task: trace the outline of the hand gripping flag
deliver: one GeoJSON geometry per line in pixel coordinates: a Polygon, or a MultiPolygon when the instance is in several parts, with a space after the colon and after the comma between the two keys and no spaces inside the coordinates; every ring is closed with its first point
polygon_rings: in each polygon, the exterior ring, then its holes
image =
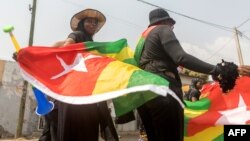
{"type": "Polygon", "coordinates": [[[250,77],[241,77],[237,79],[235,87],[231,91],[227,93],[223,93],[218,83],[207,84],[203,87],[202,94],[200,100],[196,102],[192,102],[186,101],[185,116],[185,135],[184,137],[185,141],[224,141],[223,132],[223,125],[244,125],[250,123],[250,96],[249,98],[250,91],[249,87],[250,83],[250,77]]]}
{"type": "MultiPolygon", "coordinates": [[[[115,42],[89,42],[74,44],[64,47],[57,48],[49,47],[34,46],[21,49],[18,54],[18,63],[21,69],[22,74],[24,78],[35,87],[47,95],[62,102],[73,104],[85,104],[94,103],[111,99],[127,94],[140,95],[139,99],[132,99],[121,104],[132,105],[139,106],[146,101],[156,97],[156,94],[165,96],[167,93],[170,94],[178,100],[182,104],[176,95],[168,87],[168,81],[158,76],[148,72],[146,72],[133,65],[134,62],[132,50],[129,48],[125,39],[122,39],[115,42]],[[139,101],[144,101],[136,104],[139,101]]],[[[118,114],[123,114],[129,111],[125,106],[118,114]]]]}

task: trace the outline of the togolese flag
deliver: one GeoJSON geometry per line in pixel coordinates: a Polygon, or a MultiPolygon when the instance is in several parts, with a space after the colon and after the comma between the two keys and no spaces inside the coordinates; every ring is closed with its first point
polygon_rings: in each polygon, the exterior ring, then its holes
{"type": "Polygon", "coordinates": [[[134,64],[133,51],[127,46],[127,42],[124,38],[115,42],[89,42],[73,44],[66,47],[58,48],[34,46],[21,49],[18,54],[18,62],[24,78],[35,87],[51,97],[60,101],[72,104],[85,104],[98,102],[118,97],[127,94],[139,95],[135,98],[127,101],[123,101],[125,97],[117,100],[123,105],[117,108],[118,109],[117,114],[120,115],[130,111],[133,104],[134,108],[140,106],[144,102],[156,97],[156,94],[163,95],[169,93],[176,97],[174,93],[168,88],[168,82],[164,79],[151,73],[141,70],[135,66],[129,64],[134,64]]]}
{"type": "Polygon", "coordinates": [[[145,30],[141,35],[141,36],[138,41],[135,52],[134,57],[136,62],[138,63],[140,59],[143,48],[144,48],[145,40],[148,35],[156,26],[151,26],[145,30]]]}
{"type": "Polygon", "coordinates": [[[223,141],[223,129],[224,131],[223,125],[230,125],[235,124],[239,125],[250,124],[250,91],[249,87],[250,83],[250,77],[240,77],[236,82],[236,87],[228,93],[222,93],[218,83],[206,84],[202,91],[201,99],[197,102],[193,102],[185,101],[187,105],[185,109],[185,141],[223,141]]]}

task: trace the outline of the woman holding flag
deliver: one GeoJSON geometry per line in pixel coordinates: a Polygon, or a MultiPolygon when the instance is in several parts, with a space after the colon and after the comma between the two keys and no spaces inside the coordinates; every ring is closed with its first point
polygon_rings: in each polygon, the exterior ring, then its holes
{"type": "MultiPolygon", "coordinates": [[[[57,141],[98,141],[99,135],[99,125],[101,128],[101,133],[102,137],[106,140],[112,140],[119,141],[109,110],[105,101],[104,102],[82,105],[75,105],[59,102],[58,107],[58,122],[57,141]]],[[[97,10],[91,9],[86,9],[74,15],[71,20],[70,25],[73,32],[69,34],[68,38],[64,41],[57,42],[54,46],[66,46],[70,44],[78,43],[88,41],[93,41],[93,35],[99,31],[104,24],[106,20],[105,16],[97,10]]]]}

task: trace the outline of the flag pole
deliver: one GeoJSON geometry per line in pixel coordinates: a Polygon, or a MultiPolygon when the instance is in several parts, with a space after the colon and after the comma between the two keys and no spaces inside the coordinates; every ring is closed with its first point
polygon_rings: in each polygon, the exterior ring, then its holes
{"type": "MultiPolygon", "coordinates": [[[[18,138],[22,136],[22,131],[24,119],[25,108],[27,93],[28,86],[28,82],[25,80],[24,79],[23,86],[22,94],[21,98],[19,110],[18,124],[17,126],[16,133],[15,137],[18,138]]],[[[33,6],[28,10],[30,10],[32,15],[31,18],[30,32],[29,37],[29,45],[30,47],[33,43],[33,39],[34,31],[35,22],[36,6],[37,0],[33,0],[33,6]]]]}
{"type": "Polygon", "coordinates": [[[239,33],[236,27],[234,27],[235,35],[235,39],[238,56],[239,62],[240,65],[244,65],[242,54],[239,41],[238,35],[239,33]]]}

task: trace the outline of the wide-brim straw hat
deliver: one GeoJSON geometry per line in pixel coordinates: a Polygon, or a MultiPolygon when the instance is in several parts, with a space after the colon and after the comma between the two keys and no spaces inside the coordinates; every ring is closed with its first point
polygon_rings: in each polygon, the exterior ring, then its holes
{"type": "Polygon", "coordinates": [[[98,25],[96,31],[97,33],[100,30],[105,23],[106,22],[106,18],[100,11],[93,9],[86,9],[82,11],[79,11],[81,12],[75,14],[71,19],[70,24],[72,30],[75,31],[77,29],[78,23],[82,20],[86,18],[96,18],[98,21],[98,25]]]}

